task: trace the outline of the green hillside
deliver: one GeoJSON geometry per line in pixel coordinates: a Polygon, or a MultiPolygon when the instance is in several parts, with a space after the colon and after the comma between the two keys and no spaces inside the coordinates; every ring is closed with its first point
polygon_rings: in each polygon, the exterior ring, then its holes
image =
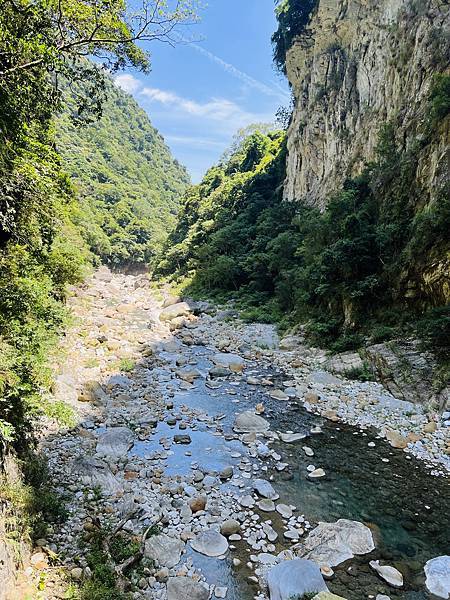
{"type": "Polygon", "coordinates": [[[101,119],[85,126],[75,125],[71,117],[76,106],[73,94],[67,93],[65,110],[60,116],[57,123],[57,146],[62,158],[63,167],[70,176],[76,188],[80,203],[77,220],[94,253],[104,261],[113,264],[146,262],[165,238],[172,224],[181,198],[189,182],[187,172],[172,156],[162,137],[151,124],[147,115],[131,97],[107,79],[106,84],[107,101],[104,105],[101,119]]]}
{"type": "Polygon", "coordinates": [[[402,274],[412,272],[431,249],[445,254],[449,208],[448,198],[442,197],[440,203],[416,213],[405,209],[407,197],[421,192],[413,186],[410,165],[415,156],[403,154],[392,142],[392,128],[387,126],[380,137],[377,160],[358,178],[349,181],[331,198],[324,211],[299,203],[283,201],[282,192],[285,175],[285,136],[283,132],[264,133],[256,132],[246,138],[230,157],[209,170],[200,184],[191,188],[180,211],[178,224],[155,263],[155,274],[178,282],[189,294],[224,299],[233,298],[249,320],[280,322],[284,328],[304,322],[313,341],[341,351],[357,347],[368,337],[375,341],[392,337],[402,332],[418,334],[429,340],[435,349],[444,350],[448,339],[448,308],[438,305],[425,308],[411,304],[406,310],[398,289],[402,274]],[[342,306],[352,306],[352,322],[348,324],[342,306]]]}

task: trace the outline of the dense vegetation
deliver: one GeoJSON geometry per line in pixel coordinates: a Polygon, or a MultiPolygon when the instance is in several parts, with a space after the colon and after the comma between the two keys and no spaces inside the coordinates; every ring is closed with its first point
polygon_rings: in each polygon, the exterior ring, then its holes
{"type": "Polygon", "coordinates": [[[286,54],[293,42],[294,38],[302,33],[306,28],[310,20],[312,14],[317,5],[318,0],[276,0],[276,12],[278,23],[277,31],[273,34],[272,39],[274,54],[274,60],[278,69],[285,72],[286,54]]]}
{"type": "Polygon", "coordinates": [[[64,167],[76,187],[79,206],[75,216],[75,221],[95,254],[108,264],[141,263],[147,262],[167,235],[168,229],[174,224],[177,208],[188,183],[187,171],[172,157],[160,134],[152,126],[147,115],[128,94],[117,88],[105,76],[105,90],[107,98],[102,108],[102,118],[82,127],[73,122],[72,116],[76,108],[76,95],[68,90],[65,96],[65,109],[57,121],[57,146],[62,158],[64,167]]]}
{"type": "Polygon", "coordinates": [[[381,130],[376,160],[357,179],[349,180],[329,201],[323,213],[302,203],[287,203],[282,200],[285,158],[284,133],[276,132],[267,135],[257,132],[245,139],[231,157],[209,171],[200,185],[193,187],[187,195],[177,227],[170,237],[162,257],[156,265],[156,272],[166,277],[175,272],[190,293],[208,293],[215,298],[235,298],[248,318],[281,322],[285,327],[306,321],[312,340],[340,351],[360,345],[366,335],[377,341],[394,335],[402,328],[416,328],[438,348],[445,348],[448,339],[450,316],[439,290],[426,289],[421,278],[424,266],[449,251],[448,223],[450,218],[450,203],[448,189],[442,189],[441,195],[428,205],[421,204],[421,191],[415,178],[419,150],[429,143],[433,133],[448,113],[448,76],[438,76],[430,98],[430,117],[422,137],[406,152],[400,149],[395,140],[395,122],[381,130]]]}

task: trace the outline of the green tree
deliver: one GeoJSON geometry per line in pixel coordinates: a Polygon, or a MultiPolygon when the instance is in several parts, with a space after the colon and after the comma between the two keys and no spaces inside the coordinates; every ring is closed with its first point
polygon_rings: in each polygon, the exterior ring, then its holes
{"type": "MultiPolygon", "coordinates": [[[[64,171],[55,147],[54,117],[62,105],[62,88],[71,87],[74,99],[72,120],[89,121],[100,114],[108,89],[105,68],[114,71],[128,65],[145,71],[149,69],[151,57],[138,46],[139,41],[174,41],[174,30],[178,25],[196,20],[194,1],[139,0],[127,6],[126,0],[3,0],[0,10],[0,392],[0,441],[13,440],[17,448],[24,450],[32,437],[34,419],[43,409],[42,394],[51,384],[46,362],[49,349],[63,329],[65,321],[63,305],[67,286],[80,281],[94,258],[79,231],[83,228],[91,250],[103,255],[109,253],[118,238],[118,254],[128,258],[136,254],[143,261],[151,255],[154,236],[149,226],[151,215],[142,206],[137,220],[129,201],[117,208],[118,220],[108,213],[100,219],[98,209],[84,197],[78,201],[72,183],[64,171]]],[[[107,171],[98,169],[98,182],[104,185],[103,195],[105,204],[116,206],[122,201],[112,190],[107,171]]],[[[167,152],[163,157],[170,164],[170,156],[167,152]]],[[[103,144],[105,157],[108,152],[107,144],[103,144]]]]}

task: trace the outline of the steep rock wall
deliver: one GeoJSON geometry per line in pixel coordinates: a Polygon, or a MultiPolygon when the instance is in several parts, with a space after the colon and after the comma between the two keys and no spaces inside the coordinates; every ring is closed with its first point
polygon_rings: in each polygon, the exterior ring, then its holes
{"type": "MultiPolygon", "coordinates": [[[[303,200],[309,204],[323,208],[330,194],[337,190],[347,177],[359,174],[367,162],[373,159],[381,127],[392,120],[396,120],[397,140],[406,150],[419,133],[427,112],[427,102],[434,74],[448,69],[449,46],[449,3],[444,0],[318,0],[318,5],[305,32],[295,40],[287,55],[286,71],[293,90],[296,105],[288,135],[288,158],[285,196],[286,200],[303,200]]],[[[448,171],[450,127],[448,118],[429,144],[421,150],[416,176],[424,191],[423,204],[427,203],[441,187],[448,171]]]]}

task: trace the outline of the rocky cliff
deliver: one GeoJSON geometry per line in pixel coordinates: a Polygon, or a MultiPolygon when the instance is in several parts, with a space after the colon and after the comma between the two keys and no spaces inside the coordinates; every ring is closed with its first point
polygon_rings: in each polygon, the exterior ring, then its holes
{"type": "MultiPolygon", "coordinates": [[[[288,200],[303,200],[310,204],[323,208],[329,195],[337,189],[347,177],[358,175],[368,161],[373,159],[380,131],[384,124],[395,122],[396,140],[406,151],[423,133],[423,125],[427,117],[429,95],[435,74],[448,70],[449,44],[449,3],[444,0],[319,0],[306,29],[295,38],[286,56],[286,71],[293,90],[296,105],[288,136],[289,153],[284,197],[288,200]]],[[[448,169],[450,128],[448,117],[420,151],[417,163],[416,177],[423,191],[422,206],[434,197],[443,184],[448,169]]]]}

